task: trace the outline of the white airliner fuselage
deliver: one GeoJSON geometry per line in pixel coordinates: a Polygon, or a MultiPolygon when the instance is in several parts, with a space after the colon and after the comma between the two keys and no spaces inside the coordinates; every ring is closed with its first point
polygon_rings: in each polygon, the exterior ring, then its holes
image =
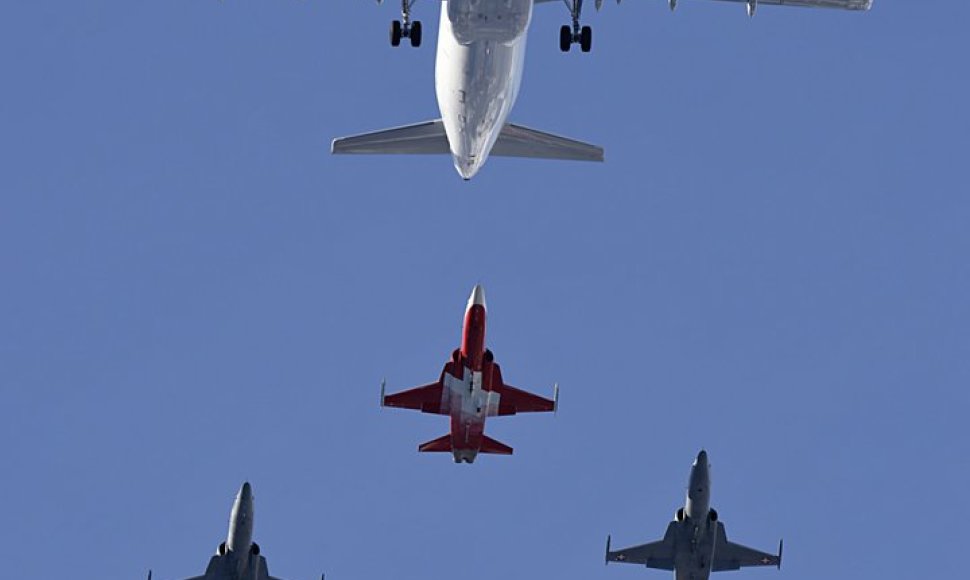
{"type": "MultiPolygon", "coordinates": [[[[335,154],[450,154],[459,174],[466,180],[475,175],[490,156],[603,162],[604,154],[602,147],[507,122],[518,94],[523,74],[527,33],[529,28],[534,4],[550,0],[442,0],[435,77],[436,92],[441,118],[423,122],[334,139],[330,150],[335,154]]],[[[392,22],[391,45],[398,46],[405,32],[414,47],[420,44],[420,22],[409,20],[410,5],[416,0],[402,0],[404,20],[392,22]]],[[[560,42],[573,43],[567,26],[560,42]]],[[[582,27],[586,32],[583,51],[589,48],[589,27],[582,27]]]]}
{"type": "Polygon", "coordinates": [[[436,60],[436,97],[456,168],[463,178],[469,179],[482,167],[506,122],[518,94],[523,73],[527,34],[532,14],[533,0],[442,0],[436,60]]]}
{"type": "MultiPolygon", "coordinates": [[[[386,154],[451,155],[457,172],[467,181],[479,171],[489,156],[603,162],[603,147],[507,122],[518,94],[523,73],[527,37],[534,5],[553,0],[442,0],[436,60],[435,85],[441,118],[333,139],[330,150],[335,154],[386,154]]],[[[591,27],[579,25],[583,0],[565,0],[573,24],[560,27],[560,49],[568,52],[572,44],[579,44],[582,52],[589,52],[591,44],[591,27]]],[[[750,14],[759,3],[799,6],[819,6],[860,10],[868,9],[872,0],[732,0],[747,5],[750,14]]],[[[411,5],[417,0],[402,0],[402,21],[392,21],[391,46],[399,46],[402,38],[408,37],[412,46],[419,47],[421,40],[421,23],[410,19],[411,5]]]]}

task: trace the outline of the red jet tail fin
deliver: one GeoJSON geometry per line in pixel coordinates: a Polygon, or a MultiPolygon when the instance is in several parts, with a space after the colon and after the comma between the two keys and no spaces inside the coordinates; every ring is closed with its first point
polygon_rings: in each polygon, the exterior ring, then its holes
{"type": "Polygon", "coordinates": [[[483,439],[480,451],[482,453],[490,454],[513,455],[513,448],[502,443],[487,436],[483,436],[483,439]]]}
{"type": "Polygon", "coordinates": [[[419,445],[418,450],[420,452],[452,452],[451,433],[419,445]]]}

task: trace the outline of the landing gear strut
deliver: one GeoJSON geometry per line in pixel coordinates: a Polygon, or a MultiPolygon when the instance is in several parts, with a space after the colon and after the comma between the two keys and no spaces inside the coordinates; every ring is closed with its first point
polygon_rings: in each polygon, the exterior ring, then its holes
{"type": "Polygon", "coordinates": [[[563,25],[560,30],[560,48],[562,52],[568,52],[573,44],[579,44],[582,52],[588,52],[591,50],[592,36],[592,31],[590,26],[580,26],[580,19],[582,8],[583,0],[565,0],[569,8],[572,22],[571,26],[567,25],[563,25]]]}
{"type": "Polygon", "coordinates": [[[390,31],[390,42],[392,46],[396,47],[400,45],[402,38],[409,38],[411,46],[416,48],[420,46],[422,37],[422,26],[420,21],[411,22],[411,8],[416,0],[401,0],[401,9],[402,19],[392,21],[390,31]]]}

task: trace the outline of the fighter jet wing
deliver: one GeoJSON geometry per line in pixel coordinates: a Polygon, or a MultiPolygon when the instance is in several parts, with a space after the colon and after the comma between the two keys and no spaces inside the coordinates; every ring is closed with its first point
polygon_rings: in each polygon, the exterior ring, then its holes
{"type": "MultiPolygon", "coordinates": [[[[780,5],[806,7],[814,7],[833,8],[851,10],[868,10],[872,4],[872,0],[756,0],[758,5],[780,5]]],[[[728,0],[740,3],[748,3],[750,0],[728,0]]]]}
{"type": "Polygon", "coordinates": [[[232,575],[225,563],[225,558],[218,555],[210,557],[210,561],[207,566],[205,574],[202,576],[198,576],[186,579],[187,580],[231,580],[232,575]]]}
{"type": "Polygon", "coordinates": [[[500,395],[498,415],[505,416],[525,412],[550,412],[555,410],[556,402],[505,384],[502,379],[500,366],[493,362],[491,390],[500,395]]]}
{"type": "MultiPolygon", "coordinates": [[[[437,414],[448,414],[449,410],[443,404],[443,382],[440,378],[437,382],[390,395],[382,395],[382,405],[384,406],[419,410],[426,413],[437,414]]],[[[451,363],[445,366],[445,373],[449,370],[451,363]]]]}
{"type": "Polygon", "coordinates": [[[727,541],[724,525],[718,521],[717,538],[712,565],[712,571],[721,571],[738,570],[743,567],[766,566],[776,566],[780,568],[781,562],[782,545],[779,545],[779,551],[777,555],[764,552],[727,541]]]}
{"type": "Polygon", "coordinates": [[[668,527],[663,540],[632,547],[615,551],[609,551],[610,543],[608,538],[606,558],[607,562],[634,563],[657,569],[674,570],[674,537],[676,522],[671,522],[668,527]]]}
{"type": "Polygon", "coordinates": [[[267,562],[265,557],[260,556],[259,569],[258,580],[280,580],[277,578],[273,577],[269,575],[267,562]]]}

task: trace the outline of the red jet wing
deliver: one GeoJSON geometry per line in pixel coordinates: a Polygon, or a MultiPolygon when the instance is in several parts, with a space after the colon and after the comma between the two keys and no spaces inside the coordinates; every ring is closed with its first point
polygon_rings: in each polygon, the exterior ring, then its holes
{"type": "Polygon", "coordinates": [[[497,363],[493,363],[491,390],[500,394],[498,415],[503,416],[526,412],[550,412],[555,410],[556,405],[554,401],[505,384],[502,379],[500,367],[497,363]]]}
{"type": "Polygon", "coordinates": [[[441,382],[438,382],[415,388],[395,394],[384,396],[383,401],[384,406],[419,410],[426,413],[439,414],[448,414],[447,412],[442,413],[441,404],[442,400],[443,386],[441,382]]]}
{"type": "Polygon", "coordinates": [[[437,382],[418,387],[390,395],[383,396],[383,406],[420,410],[425,413],[449,415],[451,410],[446,408],[447,402],[443,407],[443,382],[444,374],[450,372],[453,365],[450,361],[445,366],[441,376],[437,382]]]}

